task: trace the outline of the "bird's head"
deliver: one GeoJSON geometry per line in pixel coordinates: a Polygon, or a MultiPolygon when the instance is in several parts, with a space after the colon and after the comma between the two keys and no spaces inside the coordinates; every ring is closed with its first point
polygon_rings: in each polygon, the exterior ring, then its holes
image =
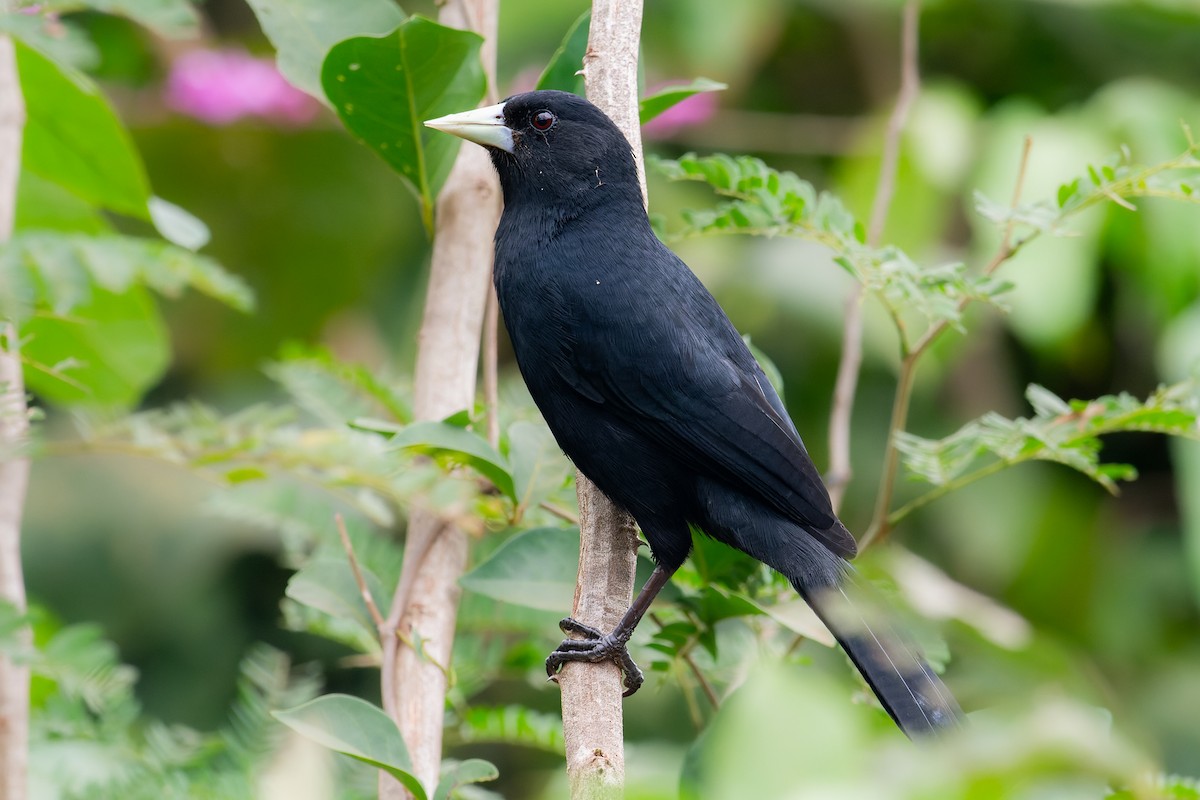
{"type": "Polygon", "coordinates": [[[641,203],[640,189],[630,145],[618,128],[605,114],[585,99],[571,93],[545,90],[515,95],[498,104],[427,121],[429,127],[458,136],[486,147],[498,173],[507,205],[527,200],[544,203],[560,200],[576,202],[599,189],[607,187],[605,195],[637,193],[637,203],[641,203]]]}

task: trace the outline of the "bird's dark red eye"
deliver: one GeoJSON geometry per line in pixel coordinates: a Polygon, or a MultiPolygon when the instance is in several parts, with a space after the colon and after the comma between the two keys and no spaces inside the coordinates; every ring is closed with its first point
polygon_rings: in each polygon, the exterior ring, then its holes
{"type": "Polygon", "coordinates": [[[551,112],[547,110],[541,110],[533,114],[531,118],[531,125],[535,130],[543,132],[548,130],[557,122],[557,117],[551,112]]]}

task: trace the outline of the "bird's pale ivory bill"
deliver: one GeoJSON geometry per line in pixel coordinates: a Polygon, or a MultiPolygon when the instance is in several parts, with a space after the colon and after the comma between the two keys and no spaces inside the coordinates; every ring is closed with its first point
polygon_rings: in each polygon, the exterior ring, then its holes
{"type": "Polygon", "coordinates": [[[513,153],[513,132],[506,125],[504,117],[504,102],[498,104],[428,120],[424,124],[428,127],[454,135],[478,144],[503,150],[509,153],[513,153]]]}

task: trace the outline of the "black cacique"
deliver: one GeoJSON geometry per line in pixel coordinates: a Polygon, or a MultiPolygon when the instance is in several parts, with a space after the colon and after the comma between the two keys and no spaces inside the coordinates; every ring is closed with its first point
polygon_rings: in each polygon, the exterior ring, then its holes
{"type": "Polygon", "coordinates": [[[649,222],[630,145],[612,120],[586,100],[565,92],[538,91],[512,96],[500,104],[428,121],[426,125],[485,146],[499,177],[505,204],[495,238],[494,284],[521,374],[559,445],[581,472],[636,519],[658,565],[614,632],[604,633],[567,618],[561,625],[568,638],[546,661],[551,677],[567,661],[613,660],[622,668],[627,696],[642,684],[642,675],[625,648],[633,630],[657,593],[690,554],[693,527],[781,572],[829,628],[898,726],[909,736],[940,732],[961,725],[962,710],[916,648],[882,616],[866,585],[847,562],[856,555],[856,541],[833,512],[828,493],[778,395],[727,316],[691,270],[656,237],[649,222]]]}

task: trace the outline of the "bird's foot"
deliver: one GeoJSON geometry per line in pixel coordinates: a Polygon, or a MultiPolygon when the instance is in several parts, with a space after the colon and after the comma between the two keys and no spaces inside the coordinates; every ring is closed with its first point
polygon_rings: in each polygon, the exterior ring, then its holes
{"type": "Polygon", "coordinates": [[[595,663],[608,660],[614,662],[621,670],[624,676],[624,697],[628,697],[637,691],[644,681],[643,673],[630,656],[626,645],[629,636],[618,630],[608,634],[570,618],[565,618],[560,623],[560,629],[571,638],[565,640],[546,658],[546,669],[549,679],[556,682],[558,673],[563,664],[573,661],[595,663]]]}

